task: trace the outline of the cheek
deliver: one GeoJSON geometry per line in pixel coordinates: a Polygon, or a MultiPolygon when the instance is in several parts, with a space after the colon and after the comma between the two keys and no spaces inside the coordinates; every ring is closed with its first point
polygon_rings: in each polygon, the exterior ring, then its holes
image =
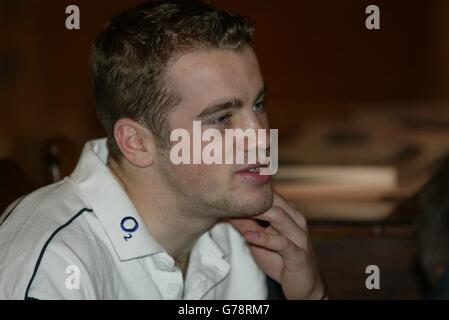
{"type": "Polygon", "coordinates": [[[176,179],[185,186],[190,189],[203,190],[206,192],[213,192],[217,189],[222,189],[230,184],[231,175],[228,166],[222,165],[206,165],[182,165],[176,166],[172,164],[169,168],[176,179]]]}
{"type": "Polygon", "coordinates": [[[269,130],[269,125],[268,116],[266,112],[265,112],[259,116],[259,119],[261,123],[263,128],[267,130],[269,130]]]}

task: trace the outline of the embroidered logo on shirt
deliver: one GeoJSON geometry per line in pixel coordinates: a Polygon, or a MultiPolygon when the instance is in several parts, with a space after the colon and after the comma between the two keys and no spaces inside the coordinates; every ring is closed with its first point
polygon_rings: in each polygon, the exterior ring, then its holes
{"type": "Polygon", "coordinates": [[[121,222],[121,229],[128,234],[124,236],[125,241],[127,241],[132,238],[132,233],[133,233],[138,230],[139,225],[136,219],[128,216],[128,217],[123,218],[121,222]]]}

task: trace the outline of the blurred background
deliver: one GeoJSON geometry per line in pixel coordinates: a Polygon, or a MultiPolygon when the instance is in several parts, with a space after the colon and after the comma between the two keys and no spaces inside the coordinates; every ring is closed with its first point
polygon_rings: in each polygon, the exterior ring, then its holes
{"type": "MultiPolygon", "coordinates": [[[[318,260],[332,298],[383,299],[445,297],[449,248],[449,177],[446,159],[449,147],[449,2],[444,0],[394,1],[346,1],[302,0],[297,1],[213,0],[214,4],[251,17],[257,25],[254,44],[269,91],[271,127],[279,129],[281,167],[275,181],[275,188],[296,204],[307,217],[318,260]],[[380,8],[380,30],[367,30],[365,8],[373,3],[380,8]],[[374,264],[380,268],[380,290],[367,290],[365,268],[374,264]]],[[[0,211],[18,197],[71,173],[85,141],[105,135],[97,120],[89,82],[89,53],[94,36],[112,15],[141,1],[0,0],[0,211]],[[65,29],[66,6],[79,5],[81,16],[81,30],[65,29]]]]}

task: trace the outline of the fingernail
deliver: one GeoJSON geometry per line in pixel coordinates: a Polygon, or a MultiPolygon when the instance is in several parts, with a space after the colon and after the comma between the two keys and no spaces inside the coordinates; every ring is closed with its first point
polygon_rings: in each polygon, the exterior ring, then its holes
{"type": "Polygon", "coordinates": [[[253,239],[259,238],[257,237],[259,236],[257,231],[248,231],[246,234],[248,238],[253,239]]]}

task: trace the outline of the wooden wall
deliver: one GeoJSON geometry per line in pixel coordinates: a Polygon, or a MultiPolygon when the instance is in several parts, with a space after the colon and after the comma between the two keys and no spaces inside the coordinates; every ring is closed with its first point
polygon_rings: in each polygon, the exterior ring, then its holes
{"type": "MultiPolygon", "coordinates": [[[[216,4],[252,17],[256,23],[255,45],[273,102],[271,113],[272,126],[280,129],[281,135],[294,132],[306,121],[324,117],[340,116],[359,103],[371,102],[378,106],[387,101],[409,102],[448,99],[449,59],[447,1],[364,1],[348,0],[344,1],[304,0],[300,1],[216,0],[216,4]],[[373,2],[381,7],[381,31],[369,31],[364,28],[365,7],[373,2]]],[[[96,119],[93,102],[89,87],[88,66],[89,49],[94,35],[112,14],[140,1],[112,1],[102,0],[54,1],[23,0],[19,1],[0,1],[0,129],[0,157],[10,156],[18,160],[30,178],[38,185],[42,182],[41,144],[49,137],[61,135],[72,139],[79,149],[87,139],[103,136],[103,131],[96,119]],[[65,29],[65,7],[76,3],[81,9],[81,30],[71,31],[65,29]]]]}

